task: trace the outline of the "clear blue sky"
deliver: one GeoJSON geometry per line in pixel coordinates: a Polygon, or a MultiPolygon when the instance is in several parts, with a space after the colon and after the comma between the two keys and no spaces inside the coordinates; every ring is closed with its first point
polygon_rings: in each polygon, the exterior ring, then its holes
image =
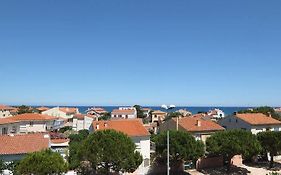
{"type": "Polygon", "coordinates": [[[34,0],[0,1],[0,75],[1,79],[0,92],[0,103],[9,104],[66,105],[130,105],[135,104],[160,105],[164,103],[180,105],[205,106],[245,106],[268,105],[277,106],[281,105],[281,1],[239,0],[232,1],[220,0],[205,1],[195,0],[179,0],[175,1],[153,0],[114,0],[110,1],[104,0],[97,1],[91,0],[76,1],[70,0],[48,0],[42,1],[34,0]]]}

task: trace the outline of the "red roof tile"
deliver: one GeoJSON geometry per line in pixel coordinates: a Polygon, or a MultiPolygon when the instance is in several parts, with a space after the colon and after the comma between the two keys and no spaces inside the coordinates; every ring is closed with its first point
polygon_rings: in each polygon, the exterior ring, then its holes
{"type": "Polygon", "coordinates": [[[281,121],[275,119],[271,117],[269,117],[261,113],[247,113],[245,114],[236,114],[236,117],[252,125],[273,125],[278,124],[276,125],[281,125],[281,121]]]}
{"type": "Polygon", "coordinates": [[[151,135],[149,133],[143,125],[140,119],[121,119],[119,120],[100,121],[93,121],[93,123],[92,124],[94,129],[96,129],[96,126],[99,125],[99,129],[96,130],[98,130],[111,129],[122,132],[132,137],[143,136],[147,136],[151,135]]]}
{"type": "MultiPolygon", "coordinates": [[[[186,130],[186,131],[191,132],[200,132],[213,131],[217,131],[224,130],[224,128],[218,124],[212,121],[207,120],[195,119],[197,118],[184,117],[179,119],[179,126],[180,126],[186,130]]],[[[173,119],[176,123],[176,118],[174,118],[173,119]]]]}
{"type": "Polygon", "coordinates": [[[135,110],[131,109],[114,109],[111,114],[116,115],[131,115],[135,114],[135,110]]]}
{"type": "Polygon", "coordinates": [[[45,121],[58,119],[55,117],[41,114],[29,113],[24,113],[26,114],[15,115],[17,116],[7,117],[10,119],[17,121],[45,121]]]}
{"type": "Polygon", "coordinates": [[[0,110],[15,110],[16,108],[4,105],[0,105],[0,110]]]}
{"type": "Polygon", "coordinates": [[[0,136],[0,155],[15,154],[22,154],[34,152],[43,150],[49,148],[49,138],[44,138],[44,134],[40,133],[41,134],[32,134],[16,135],[12,136],[6,135],[0,136]]]}
{"type": "Polygon", "coordinates": [[[9,117],[7,118],[0,118],[0,125],[3,124],[16,123],[19,121],[14,120],[9,117]]]}
{"type": "Polygon", "coordinates": [[[77,108],[73,108],[63,107],[59,107],[59,110],[68,114],[77,113],[77,108]]]}

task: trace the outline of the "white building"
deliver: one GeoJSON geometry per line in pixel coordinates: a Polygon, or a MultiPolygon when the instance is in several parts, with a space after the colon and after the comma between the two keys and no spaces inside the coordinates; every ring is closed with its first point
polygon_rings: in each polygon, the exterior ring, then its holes
{"type": "Polygon", "coordinates": [[[55,117],[46,115],[31,113],[25,113],[27,114],[22,114],[10,117],[8,119],[15,121],[17,121],[19,126],[19,133],[23,133],[40,132],[45,132],[55,130],[60,128],[64,126],[63,125],[64,121],[55,117]]]}
{"type": "Polygon", "coordinates": [[[75,114],[73,118],[72,127],[73,130],[78,131],[86,129],[89,130],[91,126],[93,121],[95,118],[94,116],[83,114],[75,114]]]}
{"type": "Polygon", "coordinates": [[[70,140],[66,138],[56,138],[52,139],[51,137],[50,143],[51,149],[55,152],[59,153],[64,159],[65,160],[67,160],[67,156],[69,155],[69,142],[70,140]]]}
{"type": "Polygon", "coordinates": [[[0,135],[15,134],[19,133],[19,129],[20,131],[19,126],[20,126],[18,121],[13,120],[9,118],[0,118],[0,135]]]}
{"type": "Polygon", "coordinates": [[[143,158],[143,162],[142,163],[136,171],[135,174],[142,175],[142,174],[146,174],[149,168],[150,164],[150,135],[143,125],[142,121],[138,119],[134,119],[130,120],[129,119],[125,120],[119,120],[99,121],[95,121],[93,122],[91,130],[94,131],[109,129],[111,129],[122,132],[128,135],[136,145],[136,151],[140,152],[143,158]]]}
{"type": "Polygon", "coordinates": [[[225,114],[222,110],[218,109],[212,109],[214,110],[210,110],[207,114],[207,115],[211,116],[216,119],[224,118],[225,116],[225,114]]]}
{"type": "Polygon", "coordinates": [[[0,118],[4,118],[7,117],[12,116],[12,110],[13,112],[16,108],[4,105],[0,105],[0,118]]]}
{"type": "Polygon", "coordinates": [[[239,114],[231,115],[226,117],[220,121],[219,122],[220,125],[227,129],[241,129],[245,130],[250,131],[254,134],[265,131],[281,131],[281,122],[275,119],[270,116],[267,116],[261,113],[247,113],[245,114],[239,114]]]}
{"type": "Polygon", "coordinates": [[[133,119],[137,118],[137,110],[133,107],[119,107],[119,109],[114,109],[111,113],[111,118],[114,119],[133,119]]]}
{"type": "Polygon", "coordinates": [[[152,116],[151,122],[154,123],[154,122],[159,124],[166,118],[167,114],[168,113],[158,110],[157,111],[153,111],[152,114],[151,118],[152,116]]]}
{"type": "Polygon", "coordinates": [[[48,110],[42,112],[42,114],[48,115],[50,116],[59,117],[67,119],[72,119],[74,115],[79,113],[79,112],[78,108],[74,108],[62,107],[56,107],[52,108],[48,110]]]}

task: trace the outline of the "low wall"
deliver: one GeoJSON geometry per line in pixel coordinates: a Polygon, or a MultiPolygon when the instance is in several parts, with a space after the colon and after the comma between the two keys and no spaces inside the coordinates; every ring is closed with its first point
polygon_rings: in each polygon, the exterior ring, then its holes
{"type": "Polygon", "coordinates": [[[196,169],[198,170],[211,168],[222,167],[223,165],[223,157],[221,156],[219,157],[215,157],[205,158],[201,158],[197,160],[196,165],[196,169]]]}

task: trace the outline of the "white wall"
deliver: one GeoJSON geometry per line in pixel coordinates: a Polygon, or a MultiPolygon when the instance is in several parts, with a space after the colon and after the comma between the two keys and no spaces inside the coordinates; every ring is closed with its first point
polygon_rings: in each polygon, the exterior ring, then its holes
{"type": "Polygon", "coordinates": [[[78,131],[83,130],[85,129],[90,130],[90,128],[92,124],[93,118],[85,116],[84,115],[84,119],[83,120],[75,118],[73,118],[73,130],[78,131]]]}
{"type": "Polygon", "coordinates": [[[7,117],[12,116],[9,110],[0,110],[0,118],[4,118],[7,117]]]}
{"type": "Polygon", "coordinates": [[[18,134],[20,130],[19,123],[13,123],[11,124],[6,124],[0,125],[0,135],[3,135],[2,130],[3,128],[7,128],[7,134],[12,134],[10,133],[14,134],[18,134]],[[15,129],[15,131],[12,130],[15,129]]]}
{"type": "Polygon", "coordinates": [[[116,118],[117,120],[117,118],[128,119],[133,119],[137,118],[137,114],[129,115],[124,115],[126,114],[122,115],[116,115],[112,114],[111,116],[112,118],[116,118]]]}
{"type": "MultiPolygon", "coordinates": [[[[136,145],[136,151],[140,152],[141,156],[142,154],[143,160],[148,159],[150,163],[150,136],[145,136],[147,137],[133,137],[132,139],[133,141],[136,145]]],[[[145,167],[144,164],[144,162],[141,162],[143,163],[139,166],[141,167],[145,167]]],[[[148,165],[149,167],[149,164],[148,165]]]]}
{"type": "Polygon", "coordinates": [[[38,132],[45,132],[49,130],[51,130],[51,128],[53,125],[54,121],[32,121],[33,123],[33,125],[31,125],[31,122],[27,121],[24,121],[20,122],[20,133],[38,132]]]}
{"type": "Polygon", "coordinates": [[[66,118],[66,119],[73,118],[73,114],[69,115],[66,114],[66,113],[59,110],[59,107],[54,107],[56,108],[52,108],[46,111],[45,111],[41,113],[47,115],[52,116],[66,118]]]}

